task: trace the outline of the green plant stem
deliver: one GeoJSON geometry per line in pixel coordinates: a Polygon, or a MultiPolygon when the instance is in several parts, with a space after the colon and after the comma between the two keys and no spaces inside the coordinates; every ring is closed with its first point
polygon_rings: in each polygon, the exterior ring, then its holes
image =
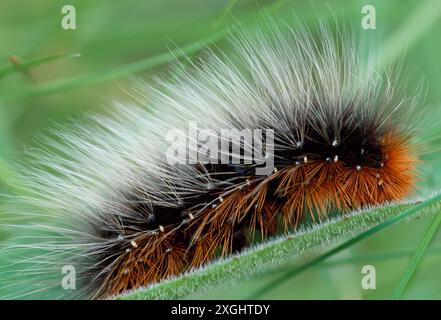
{"type": "Polygon", "coordinates": [[[233,9],[239,0],[229,0],[225,8],[220,15],[218,19],[215,20],[212,24],[212,28],[213,30],[217,30],[222,26],[224,21],[228,14],[230,14],[233,9]]]}
{"type": "MultiPolygon", "coordinates": [[[[325,261],[319,265],[314,266],[317,267],[319,266],[325,268],[335,267],[343,265],[348,265],[365,261],[379,261],[381,262],[386,261],[395,260],[412,257],[414,255],[416,248],[410,249],[395,251],[356,255],[346,258],[342,258],[329,261],[325,261]]],[[[294,267],[290,263],[285,266],[281,267],[276,270],[271,270],[265,273],[265,276],[273,276],[276,274],[280,274],[280,272],[286,272],[294,267]]],[[[427,254],[434,255],[441,255],[441,246],[436,247],[427,249],[427,254]]]]}
{"type": "MultiPolygon", "coordinates": [[[[0,98],[4,100],[24,98],[28,97],[46,95],[65,91],[118,79],[132,75],[138,72],[145,71],[164,64],[173,60],[173,59],[180,58],[198,51],[209,44],[218,42],[226,36],[229,30],[223,29],[199,41],[194,42],[186,46],[145,59],[103,71],[93,73],[70,78],[51,81],[42,84],[23,86],[14,90],[9,90],[6,92],[0,92],[0,98]]],[[[290,0],[279,0],[264,10],[270,13],[277,11],[290,0]]],[[[262,16],[260,10],[259,13],[255,13],[243,23],[252,23],[258,21],[262,16]]]]}
{"type": "Polygon", "coordinates": [[[0,78],[4,77],[8,75],[17,71],[25,71],[30,69],[31,68],[51,62],[61,59],[66,58],[75,58],[80,57],[80,54],[76,53],[77,54],[66,54],[54,55],[36,59],[22,62],[21,61],[19,65],[10,65],[0,68],[0,78]]]}

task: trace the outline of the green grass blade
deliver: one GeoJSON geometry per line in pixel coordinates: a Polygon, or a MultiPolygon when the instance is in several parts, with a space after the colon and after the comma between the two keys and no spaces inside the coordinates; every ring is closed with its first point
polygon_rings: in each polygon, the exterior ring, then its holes
{"type": "Polygon", "coordinates": [[[87,85],[92,85],[120,78],[126,76],[161,65],[169,61],[175,57],[179,58],[187,54],[194,52],[210,42],[218,40],[224,35],[220,32],[202,41],[193,43],[180,49],[176,49],[169,52],[164,53],[139,61],[103,71],[60,80],[52,81],[37,85],[25,86],[19,90],[15,90],[7,92],[2,92],[0,95],[4,100],[16,98],[45,95],[74,89],[86,86],[87,85]]]}
{"type": "Polygon", "coordinates": [[[368,237],[409,216],[430,205],[441,200],[441,195],[438,195],[430,199],[405,210],[399,214],[388,219],[374,227],[339,245],[307,263],[296,268],[290,270],[280,276],[250,296],[249,299],[257,299],[268,292],[276,288],[292,277],[308,269],[308,268],[316,265],[330,257],[346,249],[368,237]]]}
{"type": "MultiPolygon", "coordinates": [[[[416,248],[412,248],[414,249],[397,250],[381,252],[377,252],[369,254],[360,254],[351,256],[346,258],[342,258],[330,260],[327,260],[320,264],[315,266],[322,268],[336,267],[344,265],[351,265],[362,262],[366,261],[377,262],[382,262],[396,260],[406,258],[411,258],[415,254],[416,248]]],[[[294,267],[288,263],[286,266],[282,266],[274,270],[267,271],[264,276],[272,276],[290,270],[294,267]]],[[[426,252],[426,254],[434,256],[441,255],[441,246],[435,246],[437,247],[429,248],[426,252]]]]}
{"type": "Polygon", "coordinates": [[[19,71],[25,71],[30,69],[31,68],[52,62],[60,59],[67,58],[75,58],[80,57],[80,54],[76,53],[74,54],[62,54],[49,56],[32,60],[22,62],[18,65],[8,65],[0,68],[0,78],[4,77],[12,73],[19,71]]]}
{"type": "MultiPolygon", "coordinates": [[[[23,85],[16,89],[5,92],[0,92],[0,98],[4,100],[24,98],[28,97],[46,95],[71,90],[82,87],[92,85],[109,81],[132,75],[138,72],[145,71],[182,57],[193,53],[210,44],[222,40],[228,33],[229,29],[223,29],[208,37],[185,46],[155,56],[131,63],[106,70],[70,78],[51,81],[45,83],[34,85],[23,85]]],[[[277,11],[286,4],[290,0],[279,0],[263,10],[269,13],[273,13],[277,11]]],[[[255,22],[264,17],[260,11],[244,21],[245,24],[255,22]]]]}
{"type": "Polygon", "coordinates": [[[441,223],[441,211],[435,217],[427,230],[424,235],[415,252],[415,253],[407,267],[396,289],[393,294],[393,299],[400,299],[402,296],[408,284],[415,272],[436,233],[438,230],[441,223]]]}
{"type": "Polygon", "coordinates": [[[236,5],[239,0],[229,0],[224,10],[223,9],[218,19],[215,20],[212,25],[212,29],[216,30],[220,28],[228,14],[231,14],[231,12],[236,5]]]}

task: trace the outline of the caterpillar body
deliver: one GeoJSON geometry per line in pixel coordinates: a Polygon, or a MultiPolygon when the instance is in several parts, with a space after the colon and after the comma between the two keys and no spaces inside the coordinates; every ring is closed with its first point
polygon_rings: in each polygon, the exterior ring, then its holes
{"type": "Polygon", "coordinates": [[[378,72],[364,61],[353,42],[341,32],[334,33],[324,26],[316,36],[302,26],[295,31],[289,28],[232,37],[231,52],[225,53],[207,49],[200,59],[185,67],[175,67],[166,80],[159,80],[137,96],[144,106],[120,105],[113,117],[91,116],[92,125],[56,130],[57,139],[50,140],[51,151],[43,150],[35,152],[35,170],[25,172],[26,188],[33,191],[29,201],[35,206],[55,213],[48,229],[58,235],[34,245],[53,252],[39,259],[55,259],[58,265],[72,263],[79,271],[81,297],[102,298],[147,285],[201,266],[212,260],[241,250],[258,234],[264,239],[296,227],[307,219],[319,221],[332,211],[343,213],[353,209],[402,199],[414,189],[417,177],[418,151],[418,129],[411,117],[418,117],[418,99],[405,97],[399,89],[398,76],[378,72]],[[228,148],[206,156],[210,158],[227,155],[228,162],[198,161],[189,164],[188,153],[200,151],[201,141],[189,136],[179,137],[179,132],[188,132],[190,122],[197,122],[199,132],[207,129],[210,137],[221,137],[215,145],[223,144],[221,130],[273,130],[272,170],[265,175],[255,174],[260,165],[248,160],[270,145],[270,134],[262,134],[262,143],[249,145],[240,140],[227,142],[228,148]],[[171,164],[167,156],[172,129],[178,144],[183,140],[186,153],[178,163],[171,164]]]}

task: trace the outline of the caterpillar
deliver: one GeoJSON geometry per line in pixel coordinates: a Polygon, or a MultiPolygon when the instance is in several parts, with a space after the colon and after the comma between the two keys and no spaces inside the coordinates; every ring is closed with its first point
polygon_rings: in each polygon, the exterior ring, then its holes
{"type": "Polygon", "coordinates": [[[417,119],[423,116],[417,95],[409,98],[403,91],[400,71],[379,71],[365,59],[349,34],[322,24],[317,34],[300,25],[295,28],[272,26],[271,30],[239,33],[230,37],[230,50],[207,48],[197,59],[189,60],[186,65],[178,63],[164,76],[149,84],[136,84],[131,92],[137,103],[118,103],[110,116],[88,116],[89,123],[58,127],[41,149],[33,151],[34,164],[23,168],[23,185],[28,203],[51,217],[44,231],[31,246],[48,252],[39,256],[32,270],[36,275],[71,263],[78,271],[80,284],[76,295],[87,298],[106,298],[178,275],[218,258],[240,251],[258,238],[263,240],[297,227],[306,221],[319,222],[332,212],[343,214],[357,208],[400,200],[413,192],[418,178],[419,150],[417,119]]]}

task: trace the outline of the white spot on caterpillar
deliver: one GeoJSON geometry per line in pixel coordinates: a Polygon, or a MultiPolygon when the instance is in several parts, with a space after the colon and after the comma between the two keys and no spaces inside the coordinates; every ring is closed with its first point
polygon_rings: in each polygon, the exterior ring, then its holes
{"type": "Polygon", "coordinates": [[[137,248],[138,246],[138,244],[133,240],[132,239],[131,244],[134,248],[137,248]]]}
{"type": "Polygon", "coordinates": [[[124,236],[120,234],[117,236],[117,240],[120,241],[124,240],[124,236]]]}
{"type": "Polygon", "coordinates": [[[362,167],[363,166],[357,165],[356,168],[357,171],[361,171],[362,167]]]}
{"type": "Polygon", "coordinates": [[[303,159],[304,163],[307,163],[308,161],[308,157],[306,156],[305,155],[303,159]]]}
{"type": "Polygon", "coordinates": [[[221,203],[225,200],[224,199],[221,195],[219,198],[219,202],[221,203]]]}
{"type": "Polygon", "coordinates": [[[378,185],[381,186],[382,185],[384,181],[381,179],[378,181],[378,185]]]}
{"type": "Polygon", "coordinates": [[[162,225],[159,225],[159,230],[162,232],[164,232],[165,229],[164,228],[162,225]]]}
{"type": "Polygon", "coordinates": [[[365,152],[364,148],[361,148],[360,153],[362,156],[365,152]]]}
{"type": "Polygon", "coordinates": [[[339,155],[335,155],[333,160],[335,161],[333,162],[338,162],[339,157],[337,156],[339,155]]]}
{"type": "Polygon", "coordinates": [[[295,163],[296,166],[299,166],[300,164],[299,160],[298,162],[297,160],[295,163]]]}
{"type": "Polygon", "coordinates": [[[384,167],[384,163],[382,162],[380,162],[380,167],[384,167]]]}
{"type": "Polygon", "coordinates": [[[338,146],[338,141],[337,140],[333,140],[332,145],[334,147],[338,146]]]}
{"type": "Polygon", "coordinates": [[[331,160],[331,158],[330,157],[326,157],[325,161],[326,159],[326,162],[330,162],[331,160]]]}
{"type": "Polygon", "coordinates": [[[172,248],[170,247],[168,248],[167,248],[165,252],[168,253],[172,252],[172,248]]]}
{"type": "Polygon", "coordinates": [[[195,219],[194,218],[194,215],[192,213],[188,213],[190,214],[188,215],[191,220],[195,219]]]}
{"type": "Polygon", "coordinates": [[[304,144],[300,141],[298,141],[299,142],[295,142],[297,143],[295,144],[297,148],[298,146],[298,148],[302,147],[302,144],[304,144]]]}
{"type": "Polygon", "coordinates": [[[275,167],[274,166],[273,172],[276,173],[278,172],[278,169],[275,167]]]}

